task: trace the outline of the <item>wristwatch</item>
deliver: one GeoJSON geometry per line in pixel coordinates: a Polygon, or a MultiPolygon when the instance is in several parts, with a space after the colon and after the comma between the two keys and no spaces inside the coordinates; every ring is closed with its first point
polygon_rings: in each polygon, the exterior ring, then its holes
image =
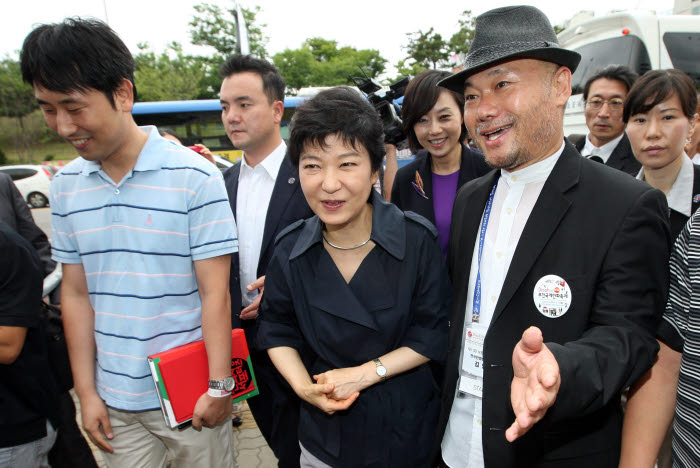
{"type": "Polygon", "coordinates": [[[373,360],[376,366],[376,372],[380,379],[382,381],[386,380],[387,370],[378,358],[377,358],[373,360]]]}
{"type": "Polygon", "coordinates": [[[227,392],[231,392],[235,387],[235,381],[232,376],[229,376],[224,379],[220,380],[214,380],[210,379],[208,387],[214,390],[219,390],[227,392]]]}

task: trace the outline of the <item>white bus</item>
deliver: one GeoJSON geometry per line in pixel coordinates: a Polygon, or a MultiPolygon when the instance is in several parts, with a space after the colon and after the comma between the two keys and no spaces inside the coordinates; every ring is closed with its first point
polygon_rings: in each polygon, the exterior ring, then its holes
{"type": "Polygon", "coordinates": [[[572,24],[557,36],[562,47],[579,52],[582,56],[582,60],[572,79],[572,95],[567,104],[565,115],[565,136],[573,133],[588,134],[584,116],[583,87],[587,79],[601,68],[613,64],[627,65],[640,75],[650,70],[674,68],[682,70],[694,79],[696,86],[700,87],[700,16],[682,15],[657,16],[650,13],[621,12],[599,17],[595,17],[572,24]]]}

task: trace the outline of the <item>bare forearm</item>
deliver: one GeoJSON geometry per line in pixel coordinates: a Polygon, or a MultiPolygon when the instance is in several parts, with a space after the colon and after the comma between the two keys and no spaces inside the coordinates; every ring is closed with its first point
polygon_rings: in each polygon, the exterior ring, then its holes
{"type": "Polygon", "coordinates": [[[268,349],[268,354],[271,360],[277,369],[298,395],[301,395],[303,387],[311,383],[312,380],[299,355],[298,351],[290,347],[277,347],[268,349]]]}
{"type": "Polygon", "coordinates": [[[231,375],[231,318],[230,313],[231,307],[229,289],[230,254],[193,262],[194,266],[202,305],[202,332],[208,359],[210,378],[218,380],[231,375]]]}
{"type": "Polygon", "coordinates": [[[75,391],[81,399],[87,395],[96,394],[95,379],[95,357],[96,349],[94,333],[94,313],[88,296],[79,295],[66,291],[65,282],[62,292],[62,315],[64,328],[73,376],[75,391]]]}
{"type": "MultiPolygon", "coordinates": [[[[416,352],[412,349],[408,347],[402,347],[384,355],[379,357],[380,362],[387,370],[386,378],[390,378],[408,371],[428,362],[428,358],[416,352]]],[[[362,365],[365,368],[368,378],[372,382],[371,385],[378,383],[381,380],[376,371],[376,365],[373,360],[362,365]]]]}
{"type": "Polygon", "coordinates": [[[654,467],[658,453],[674,414],[681,354],[674,351],[660,341],[660,352],[652,369],[630,388],[630,393],[625,412],[622,441],[620,468],[633,468],[654,467]]]}
{"type": "Polygon", "coordinates": [[[213,379],[222,379],[231,374],[231,330],[230,297],[227,289],[222,293],[209,295],[202,297],[202,332],[209,364],[209,376],[213,379]]]}

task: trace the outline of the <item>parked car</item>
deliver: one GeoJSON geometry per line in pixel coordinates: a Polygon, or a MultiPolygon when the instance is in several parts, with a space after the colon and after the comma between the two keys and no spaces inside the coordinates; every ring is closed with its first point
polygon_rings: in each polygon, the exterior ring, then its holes
{"type": "Polygon", "coordinates": [[[47,165],[9,165],[7,166],[0,166],[0,171],[9,175],[28,204],[35,208],[46,207],[49,203],[49,188],[50,182],[56,172],[54,167],[47,165]]]}

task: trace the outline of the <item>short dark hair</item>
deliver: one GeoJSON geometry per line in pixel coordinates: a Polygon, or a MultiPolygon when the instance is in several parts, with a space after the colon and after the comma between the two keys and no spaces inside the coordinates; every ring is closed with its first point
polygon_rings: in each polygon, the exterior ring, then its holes
{"type": "Polygon", "coordinates": [[[83,19],[76,17],[66,19],[60,23],[39,25],[25,38],[20,54],[21,68],[23,80],[33,86],[38,86],[54,92],[67,93],[74,91],[84,92],[91,89],[103,92],[114,108],[114,95],[125,78],[133,85],[134,102],[137,96],[134,81],[134,59],[125,44],[108,25],[98,19],[83,19]]]}
{"type": "Polygon", "coordinates": [[[674,93],[679,97],[684,115],[691,120],[695,114],[697,105],[697,92],[693,80],[685,73],[676,69],[658,70],[649,71],[638,80],[629,92],[624,107],[623,120],[626,124],[630,117],[634,115],[647,113],[655,106],[672,97],[674,93]]]}
{"type": "Polygon", "coordinates": [[[170,128],[159,128],[158,130],[160,135],[163,136],[169,135],[173,137],[179,139],[177,140],[182,141],[182,139],[177,132],[170,128]]]}
{"type": "MultiPolygon", "coordinates": [[[[419,142],[413,128],[419,119],[425,115],[433,108],[441,93],[447,93],[453,96],[462,117],[464,112],[464,95],[436,85],[438,82],[452,75],[451,73],[445,71],[427,70],[417,75],[414,79],[410,81],[406,89],[402,106],[403,131],[407,136],[409,147],[415,153],[424,148],[419,142]]],[[[467,134],[467,130],[462,120],[460,141],[464,141],[467,134]]]]}
{"type": "Polygon", "coordinates": [[[327,136],[336,135],[357,150],[360,143],[369,154],[372,171],[376,172],[380,169],[385,153],[383,130],[382,123],[378,113],[370,103],[355,90],[348,87],[335,87],[321,92],[297,108],[290,124],[290,135],[287,148],[287,153],[294,167],[298,168],[300,157],[305,144],[314,144],[324,147],[327,136]]]}
{"type": "Polygon", "coordinates": [[[235,74],[246,72],[252,72],[257,74],[261,77],[263,84],[263,90],[267,97],[270,104],[276,100],[284,102],[285,92],[285,80],[274,65],[266,60],[254,57],[250,55],[233,55],[227,61],[223,63],[219,69],[219,75],[223,79],[235,74]]]}
{"type": "Polygon", "coordinates": [[[595,81],[601,79],[605,79],[617,81],[621,83],[626,87],[628,93],[636,81],[640,76],[627,66],[623,65],[610,65],[599,70],[586,81],[583,90],[583,99],[587,100],[591,85],[595,81]]]}

